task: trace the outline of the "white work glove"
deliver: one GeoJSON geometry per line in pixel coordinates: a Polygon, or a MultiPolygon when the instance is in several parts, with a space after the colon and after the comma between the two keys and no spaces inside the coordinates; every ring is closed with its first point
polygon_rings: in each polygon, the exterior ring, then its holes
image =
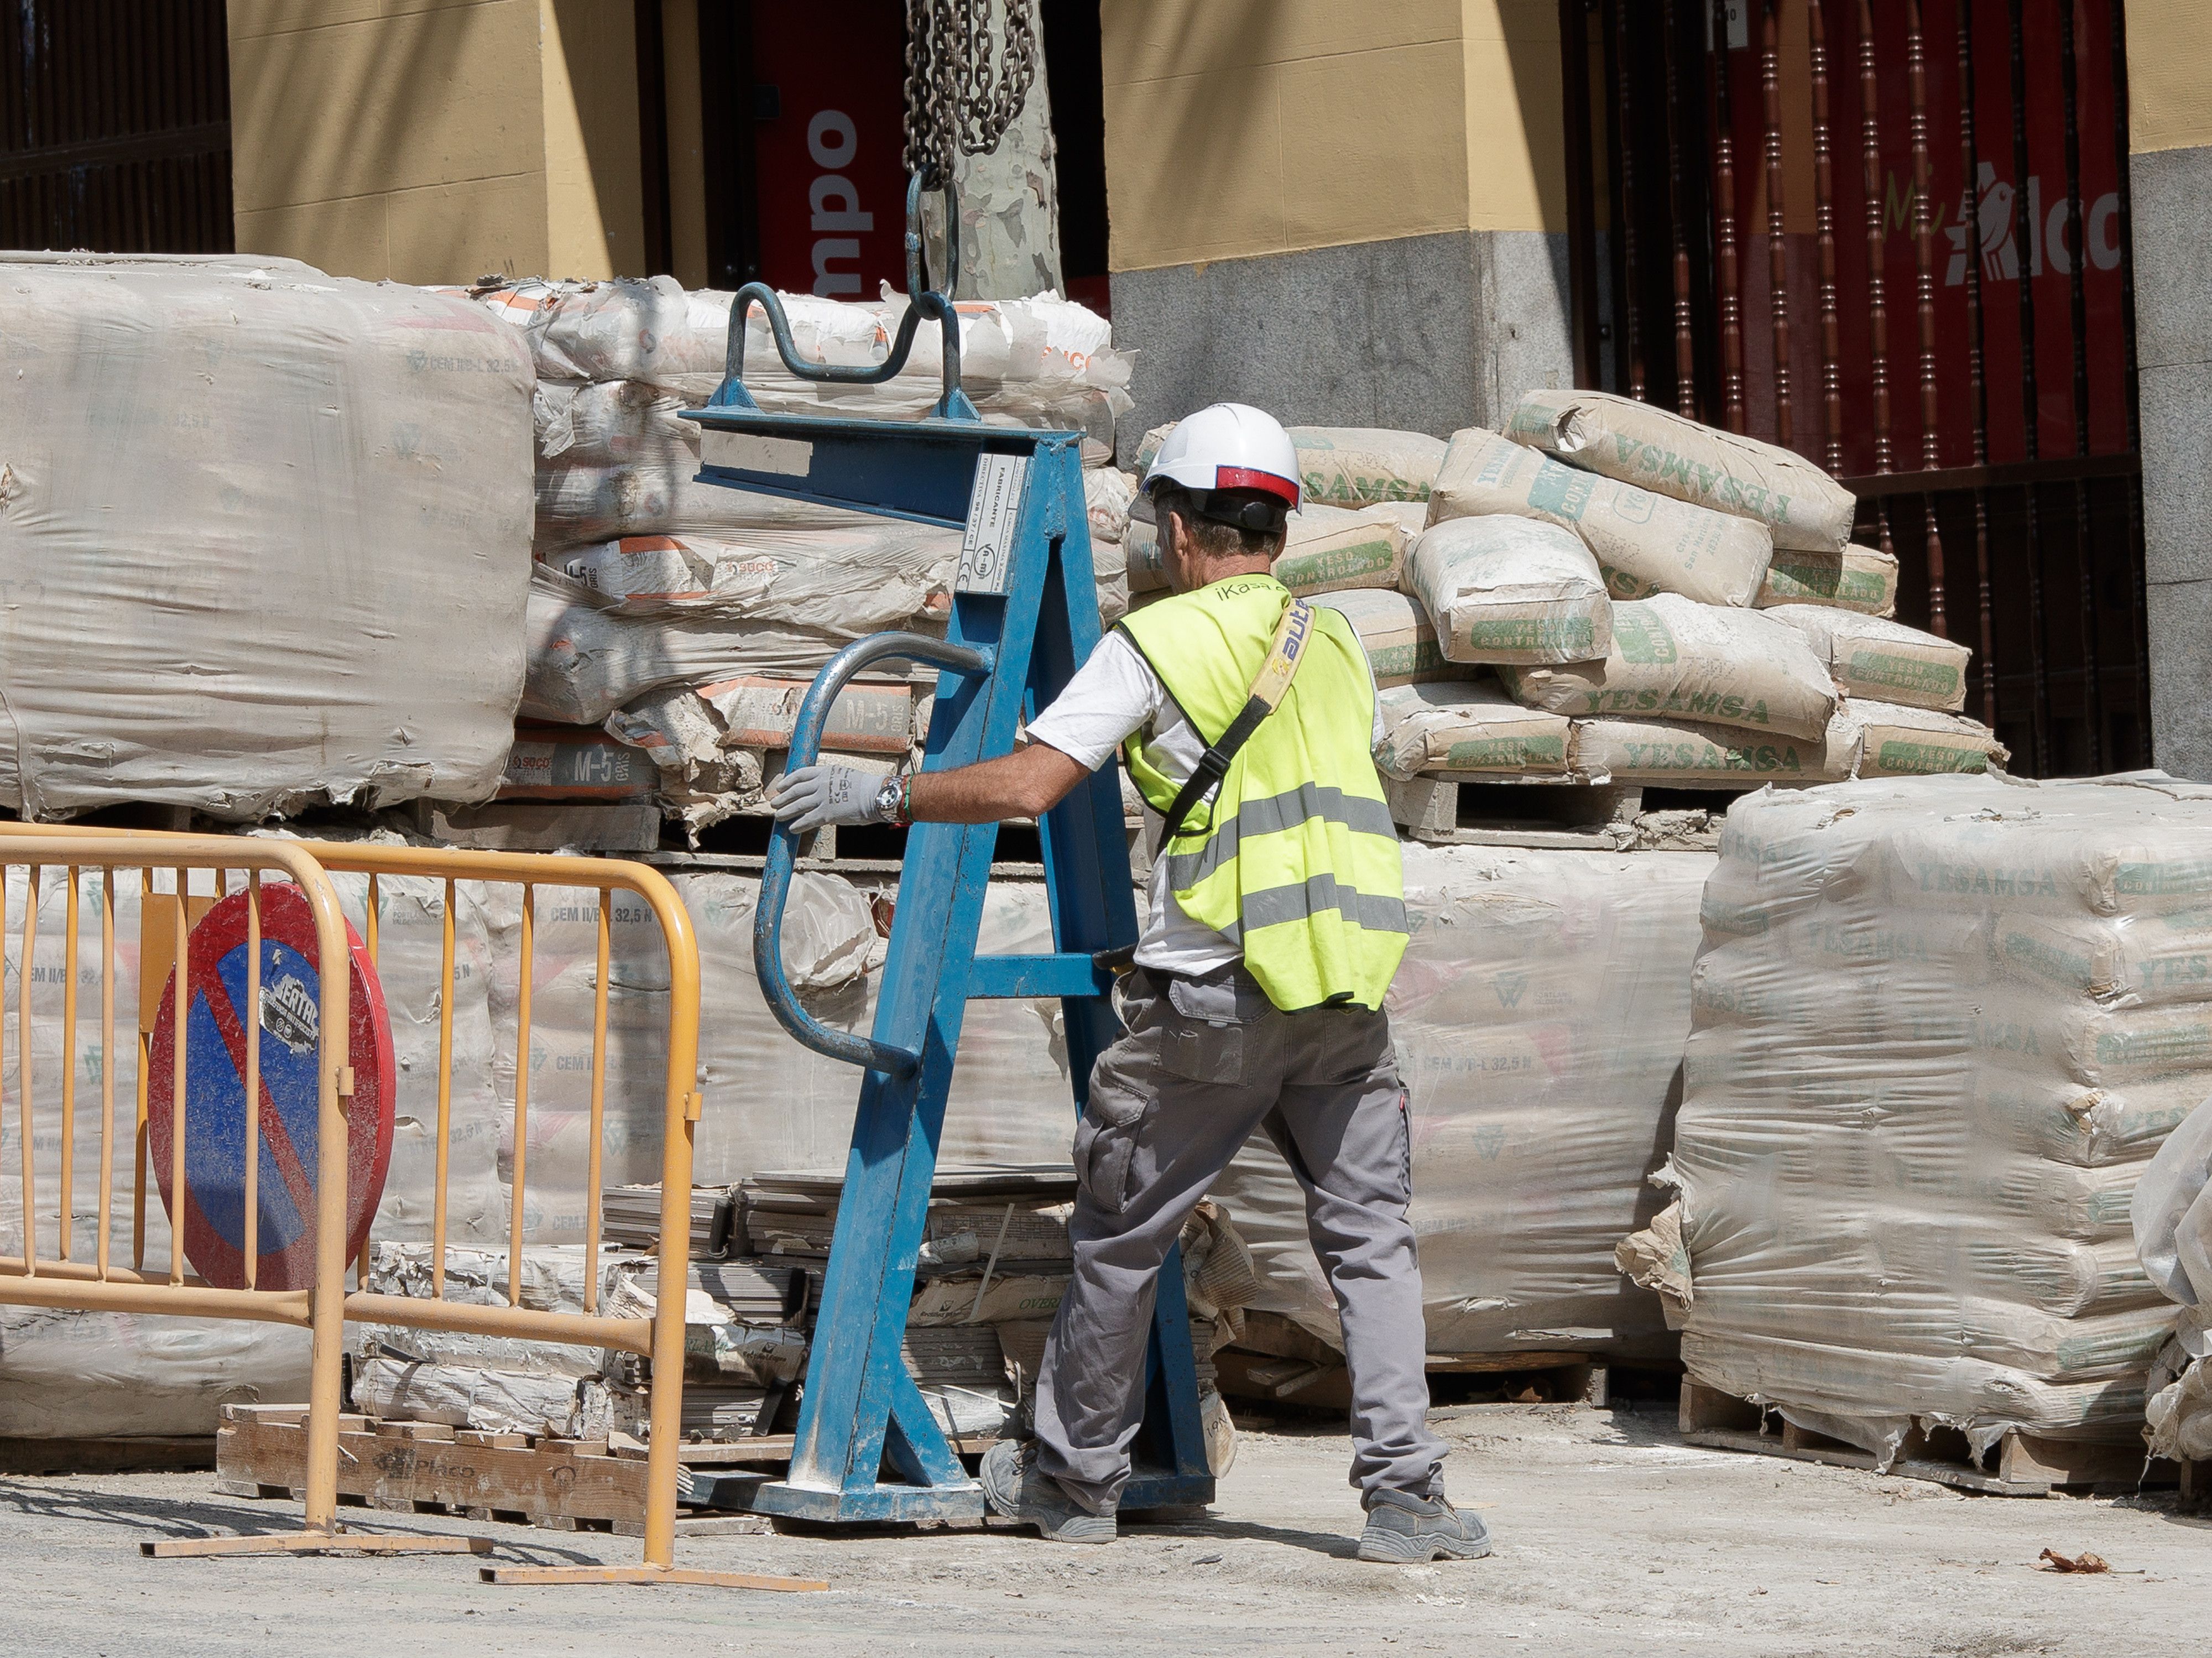
{"type": "Polygon", "coordinates": [[[885,780],[880,775],[843,766],[814,765],[784,774],[776,782],[770,799],[776,818],[799,834],[833,824],[864,824],[885,821],[887,813],[878,801],[885,780]]]}

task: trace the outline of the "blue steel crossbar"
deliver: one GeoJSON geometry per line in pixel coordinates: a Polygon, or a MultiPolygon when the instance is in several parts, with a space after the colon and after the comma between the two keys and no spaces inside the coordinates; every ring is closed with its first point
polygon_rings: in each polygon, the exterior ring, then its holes
{"type": "MultiPolygon", "coordinates": [[[[918,823],[909,830],[875,1023],[870,1038],[827,1029],[799,1005],[780,963],[780,928],[797,849],[793,835],[778,824],[771,841],[756,918],[756,960],[762,993],[783,1027],[810,1048],[864,1067],[860,1094],[788,1477],[750,1493],[756,1509],[823,1521],[974,1518],[984,1500],[905,1368],[901,1351],[964,1008],[975,997],[1060,997],[1074,1104],[1085,1106],[1092,1064],[1119,1031],[1097,954],[1131,944],[1138,932],[1118,785],[1110,770],[1088,777],[1039,823],[1055,950],[1048,954],[979,957],[975,950],[998,826],[918,823]]],[[[1077,434],[987,427],[970,415],[903,423],[763,414],[732,377],[707,409],[684,411],[702,428],[700,481],[967,528],[946,637],[879,634],[846,649],[822,672],[804,700],[786,763],[792,769],[816,762],[823,725],[840,687],[866,664],[905,659],[940,671],[922,769],[936,771],[1011,752],[1018,722],[1055,698],[1100,637],[1077,434]],[[971,498],[982,495],[990,522],[970,523],[971,498]]],[[[1146,1419],[1124,1510],[1205,1503],[1212,1499],[1179,1254],[1171,1254],[1156,1282],[1146,1419]]],[[[781,350],[788,343],[774,295],[761,288],[733,306],[732,336],[742,330],[744,305],[764,302],[781,350]]],[[[945,408],[955,408],[957,354],[947,353],[945,408]]],[[[933,294],[915,307],[939,315],[933,294]]]]}

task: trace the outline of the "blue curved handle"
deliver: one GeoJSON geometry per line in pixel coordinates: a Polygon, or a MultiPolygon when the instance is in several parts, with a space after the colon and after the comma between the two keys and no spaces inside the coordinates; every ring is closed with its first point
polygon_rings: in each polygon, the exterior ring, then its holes
{"type": "MultiPolygon", "coordinates": [[[[770,1011],[785,1029],[804,1045],[823,1055],[899,1078],[909,1077],[919,1068],[920,1054],[856,1035],[832,1030],[811,1017],[799,1004],[784,971],[780,948],[781,929],[796,856],[797,835],[781,821],[774,825],[756,912],[754,952],[757,983],[770,1011]]],[[[871,664],[894,659],[929,664],[952,671],[981,677],[990,671],[994,655],[988,647],[965,646],[912,633],[881,633],[861,640],[839,652],[817,677],[801,704],[790,744],[786,772],[816,763],[822,729],[836,695],[853,677],[871,664]]]]}
{"type": "MultiPolygon", "coordinates": [[[[796,378],[821,384],[873,385],[890,380],[905,368],[920,325],[925,317],[935,318],[942,330],[942,394],[931,411],[933,417],[978,421],[981,416],[963,389],[960,336],[957,311],[945,293],[923,288],[921,206],[922,179],[916,173],[908,183],[904,244],[908,305],[885,360],[869,367],[811,363],[799,357],[780,296],[764,282],[745,283],[732,299],[729,318],[725,377],[708,407],[758,408],[743,384],[746,327],[754,304],[763,309],[784,368],[796,378]]],[[[956,188],[948,177],[941,184],[945,209],[945,289],[957,288],[958,277],[958,210],[956,188]]]]}

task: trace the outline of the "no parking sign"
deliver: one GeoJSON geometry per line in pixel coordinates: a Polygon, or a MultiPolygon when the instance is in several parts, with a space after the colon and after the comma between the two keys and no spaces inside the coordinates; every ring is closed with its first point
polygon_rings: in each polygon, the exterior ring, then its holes
{"type": "MultiPolygon", "coordinates": [[[[289,883],[267,882],[261,886],[261,921],[258,1065],[256,1288],[302,1290],[313,1283],[318,1151],[320,987],[313,915],[301,890],[289,883]]],[[[206,1282],[223,1288],[244,1286],[248,896],[241,891],[217,902],[189,933],[185,1195],[180,1227],[186,1259],[206,1282]]],[[[380,982],[359,936],[348,926],[350,1027],[348,1059],[356,1076],[349,1116],[347,1230],[349,1259],[363,1245],[388,1172],[394,1132],[395,1067],[390,1023],[380,982]]],[[[151,1035],[148,1083],[149,1153],[173,1229],[179,1226],[179,1202],[171,1186],[176,979],[173,969],[151,1035]]]]}

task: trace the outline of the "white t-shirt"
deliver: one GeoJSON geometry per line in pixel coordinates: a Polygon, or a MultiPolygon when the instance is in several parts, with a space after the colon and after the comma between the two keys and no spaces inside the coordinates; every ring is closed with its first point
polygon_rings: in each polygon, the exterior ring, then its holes
{"type": "MultiPolygon", "coordinates": [[[[1141,729],[1146,732],[1142,746],[1146,762],[1178,786],[1191,776],[1205,750],[1206,744],[1132,641],[1118,630],[1109,632],[1053,703],[1029,725],[1027,733],[1093,770],[1111,760],[1125,738],[1141,729]]],[[[1240,948],[1225,936],[1185,914],[1168,883],[1166,858],[1155,859],[1152,878],[1149,920],[1135,956],[1139,965],[1188,975],[1203,974],[1242,958],[1240,948]]],[[[1379,746],[1385,731],[1377,701],[1371,740],[1379,746]]]]}

